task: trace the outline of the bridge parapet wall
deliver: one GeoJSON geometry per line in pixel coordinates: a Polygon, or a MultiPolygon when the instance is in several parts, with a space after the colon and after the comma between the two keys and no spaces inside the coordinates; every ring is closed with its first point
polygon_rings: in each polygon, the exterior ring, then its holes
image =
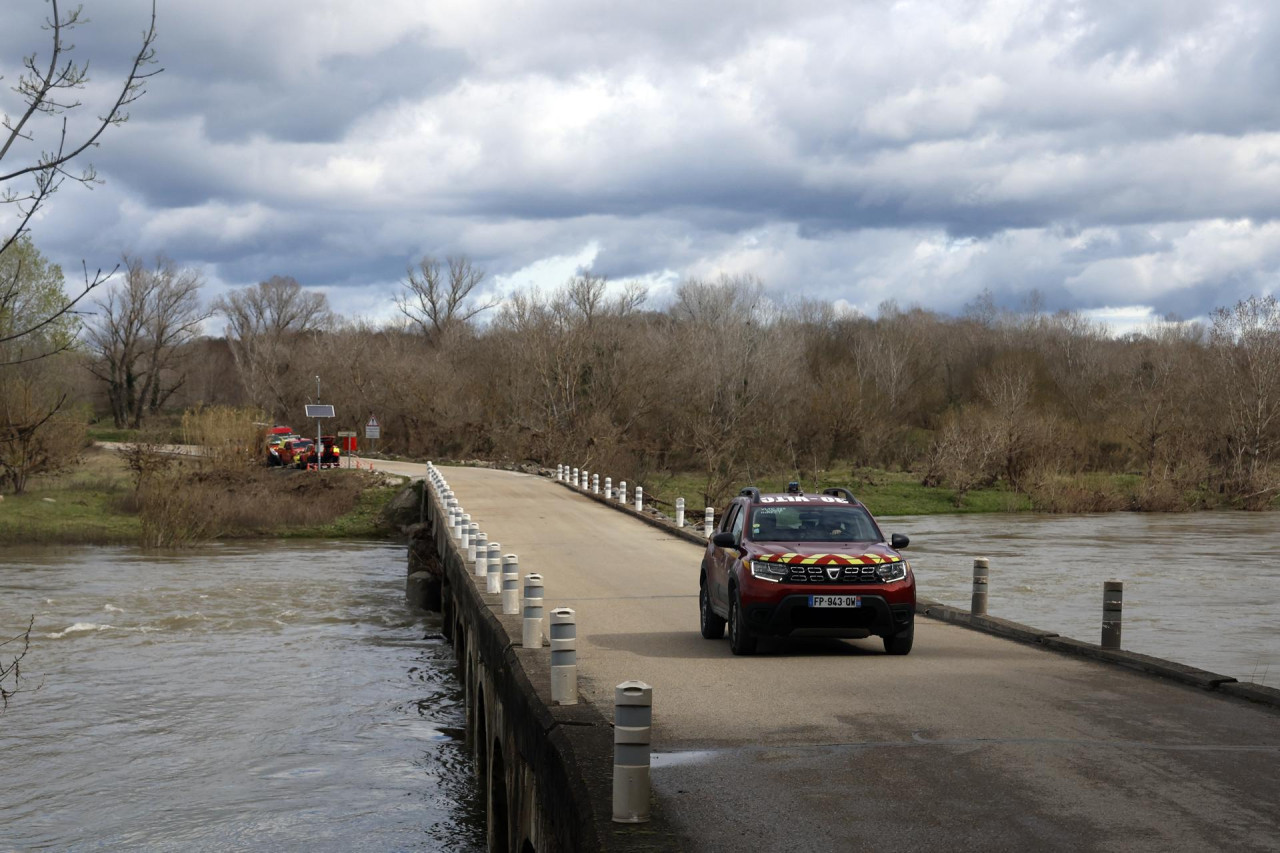
{"type": "MultiPolygon", "coordinates": [[[[449,533],[446,507],[431,488],[427,488],[425,524],[440,560],[438,580],[408,587],[420,607],[438,600],[444,620],[444,634],[453,642],[467,705],[467,739],[475,754],[485,805],[490,851],[618,851],[675,849],[659,821],[640,828],[611,823],[613,734],[610,722],[590,702],[561,706],[552,704],[549,647],[523,649],[521,615],[503,615],[501,596],[485,592],[471,572],[464,551],[449,533]]],[[[421,570],[421,562],[413,562],[409,570],[421,570]]]]}

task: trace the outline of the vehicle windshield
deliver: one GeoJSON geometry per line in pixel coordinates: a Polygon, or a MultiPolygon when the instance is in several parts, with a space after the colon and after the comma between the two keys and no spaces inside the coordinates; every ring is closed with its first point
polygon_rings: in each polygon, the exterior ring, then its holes
{"type": "Polygon", "coordinates": [[[863,508],[845,505],[791,506],[758,506],[752,508],[749,539],[760,542],[813,542],[880,541],[882,537],[870,516],[863,508]]]}

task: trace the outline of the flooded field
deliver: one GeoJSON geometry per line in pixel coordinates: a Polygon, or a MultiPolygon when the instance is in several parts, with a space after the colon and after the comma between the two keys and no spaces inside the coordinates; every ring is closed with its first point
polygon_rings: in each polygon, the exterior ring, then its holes
{"type": "Polygon", "coordinates": [[[989,613],[1094,643],[1099,641],[1103,581],[1114,578],[1125,582],[1123,647],[1261,684],[1280,688],[1280,517],[1273,513],[1218,512],[1214,513],[1056,516],[1026,514],[882,517],[883,531],[907,533],[913,541],[908,551],[923,596],[967,608],[970,602],[973,556],[991,558],[989,613]]]}
{"type": "Polygon", "coordinates": [[[7,632],[37,618],[25,671],[40,690],[17,696],[0,721],[0,752],[5,768],[5,794],[0,799],[0,850],[233,850],[237,851],[480,850],[484,847],[471,758],[463,741],[464,711],[451,646],[438,636],[439,624],[404,607],[404,548],[381,544],[256,542],[160,556],[127,548],[15,549],[0,556],[0,624],[7,632]]]}

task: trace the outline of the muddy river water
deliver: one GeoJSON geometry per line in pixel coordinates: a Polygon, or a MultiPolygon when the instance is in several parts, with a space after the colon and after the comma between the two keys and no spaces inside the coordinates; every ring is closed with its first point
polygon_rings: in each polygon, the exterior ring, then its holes
{"type": "Polygon", "coordinates": [[[888,517],[880,519],[884,532],[904,532],[913,539],[907,553],[916,571],[921,595],[968,609],[972,586],[972,558],[983,555],[991,559],[988,613],[1094,643],[1099,643],[1103,581],[1115,579],[1124,581],[1123,647],[1269,686],[1280,687],[1280,514],[1224,512],[1213,513],[1058,516],[1026,514],[888,517]]]}
{"type": "MultiPolygon", "coordinates": [[[[34,613],[36,622],[25,671],[40,690],[19,695],[0,719],[0,850],[306,851],[483,849],[483,831],[450,646],[439,637],[439,623],[408,610],[403,602],[404,547],[383,544],[257,542],[154,555],[129,548],[11,549],[0,553],[0,632],[13,633],[34,613]]],[[[922,595],[967,607],[973,556],[991,558],[990,613],[1096,643],[1104,579],[1125,580],[1124,647],[1280,687],[1280,516],[1239,513],[1174,515],[897,517],[882,519],[884,530],[908,533],[922,595]]]]}
{"type": "Polygon", "coordinates": [[[0,719],[0,850],[234,850],[238,851],[483,850],[482,816],[476,813],[472,765],[463,740],[463,705],[453,671],[452,651],[431,619],[408,611],[403,600],[404,548],[380,544],[256,543],[152,555],[128,548],[10,549],[0,553],[0,624],[7,633],[34,613],[36,622],[25,670],[41,689],[17,696],[0,719]]]}

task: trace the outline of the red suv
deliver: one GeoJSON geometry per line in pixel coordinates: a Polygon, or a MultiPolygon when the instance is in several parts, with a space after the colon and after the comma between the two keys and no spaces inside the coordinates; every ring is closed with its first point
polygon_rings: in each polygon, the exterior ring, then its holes
{"type": "Polygon", "coordinates": [[[846,488],[828,488],[820,495],[805,495],[794,483],[787,494],[763,494],[756,488],[745,488],[727,507],[703,557],[699,597],[701,634],[710,640],[723,637],[728,622],[731,651],[739,656],[754,653],[759,635],[858,638],[879,635],[888,654],[905,655],[912,649],[916,592],[912,569],[898,552],[910,543],[907,536],[895,533],[887,542],[871,514],[846,488]]]}

